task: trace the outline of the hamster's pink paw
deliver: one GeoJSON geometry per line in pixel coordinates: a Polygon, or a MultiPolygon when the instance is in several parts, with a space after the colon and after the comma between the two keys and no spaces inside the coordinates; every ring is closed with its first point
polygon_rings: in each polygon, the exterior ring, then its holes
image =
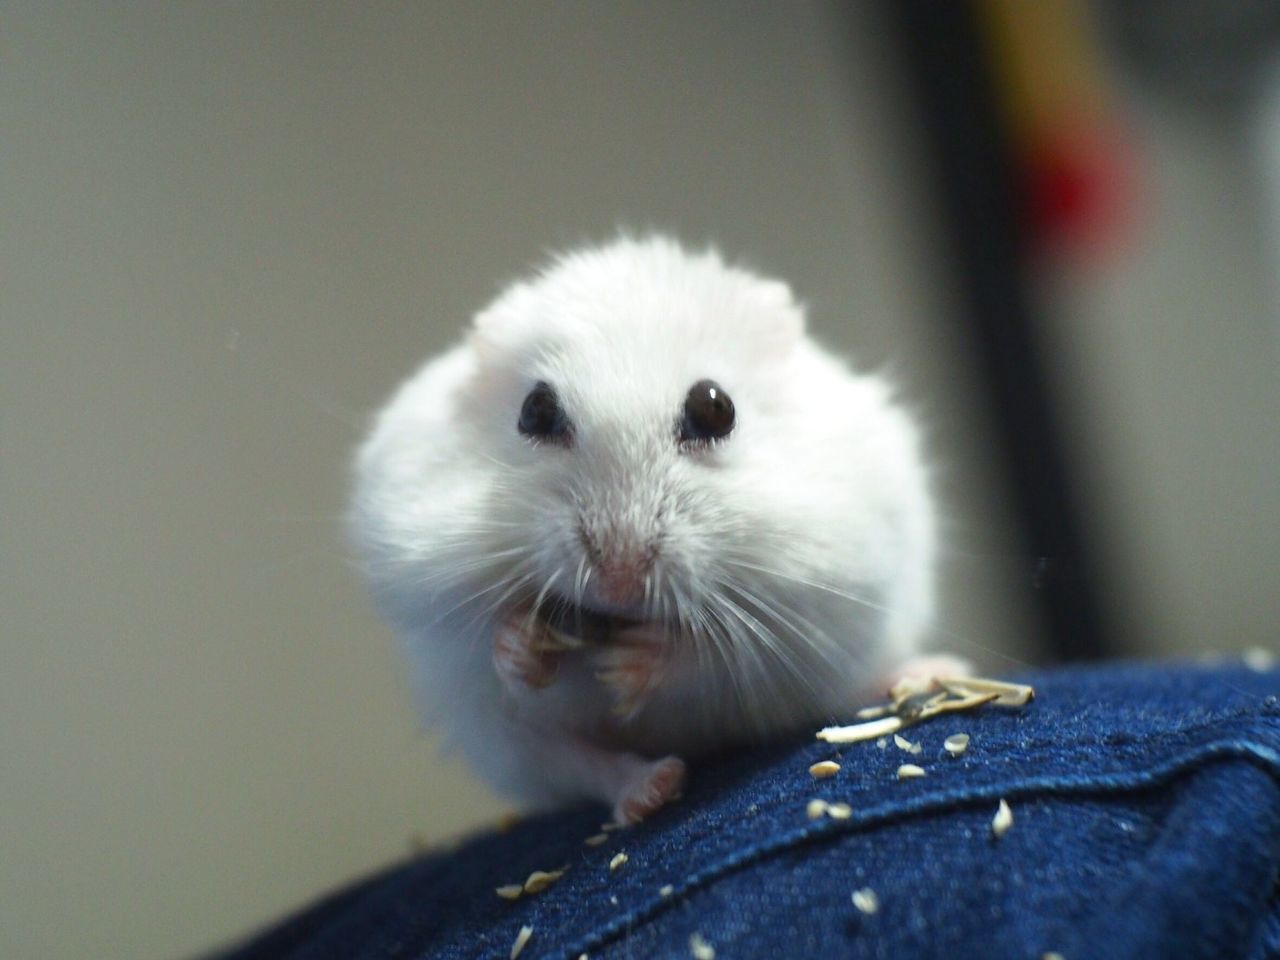
{"type": "Polygon", "coordinates": [[[668,756],[643,767],[625,782],[623,789],[614,806],[614,819],[621,824],[637,823],[655,812],[667,803],[679,797],[685,777],[686,766],[683,760],[674,756],[668,756]]]}
{"type": "Polygon", "coordinates": [[[492,656],[496,672],[509,691],[518,692],[528,689],[542,689],[554,682],[559,671],[560,655],[552,650],[540,649],[536,641],[538,626],[525,614],[512,614],[497,628],[492,656]]]}
{"type": "Polygon", "coordinates": [[[973,668],[971,662],[959,657],[942,654],[931,654],[911,657],[885,672],[876,682],[876,692],[880,693],[889,690],[904,679],[924,679],[946,677],[956,677],[970,675],[973,668]]]}
{"type": "Polygon", "coordinates": [[[595,652],[596,677],[609,688],[613,696],[615,714],[623,718],[635,716],[647,698],[661,683],[666,673],[669,657],[669,646],[662,641],[622,635],[615,642],[595,652]]]}

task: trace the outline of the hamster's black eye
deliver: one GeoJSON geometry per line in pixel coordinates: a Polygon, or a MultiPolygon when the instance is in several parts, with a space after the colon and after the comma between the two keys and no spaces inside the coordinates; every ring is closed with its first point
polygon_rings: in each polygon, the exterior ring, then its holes
{"type": "Polygon", "coordinates": [[[691,387],[686,396],[679,437],[682,442],[712,441],[727,436],[733,428],[735,420],[734,405],[727,393],[716,382],[709,380],[700,380],[691,387]]]}
{"type": "Polygon", "coordinates": [[[522,405],[517,426],[520,433],[530,437],[566,442],[570,434],[570,424],[560,405],[554,389],[545,382],[539,381],[525,398],[522,405]]]}

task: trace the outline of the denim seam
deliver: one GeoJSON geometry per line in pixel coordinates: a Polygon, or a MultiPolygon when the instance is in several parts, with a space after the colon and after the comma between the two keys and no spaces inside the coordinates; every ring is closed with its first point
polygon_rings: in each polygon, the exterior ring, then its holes
{"type": "MultiPolygon", "coordinates": [[[[1086,739],[1082,738],[1072,741],[1072,746],[1126,747],[1179,739],[1201,733],[1226,724],[1234,726],[1242,721],[1261,722],[1264,727],[1274,727],[1280,734],[1280,716],[1274,709],[1260,708],[1239,708],[1221,713],[1201,722],[1167,730],[1154,731],[1138,736],[1122,736],[1111,735],[1086,739]]],[[[1022,756],[1029,750],[1043,750],[1047,748],[1058,748],[1062,747],[1061,741],[1036,738],[1017,745],[1017,753],[1022,756]]],[[[1002,750],[998,753],[1008,754],[1010,750],[1002,750]]]]}
{"type": "Polygon", "coordinates": [[[1142,771],[1088,775],[1058,775],[953,788],[865,808],[847,820],[825,820],[803,826],[784,835],[738,849],[679,883],[670,896],[654,898],[624,914],[616,917],[584,937],[564,954],[571,959],[602,947],[679,903],[685,896],[753,862],[805,844],[840,838],[876,826],[945,808],[961,802],[965,807],[996,799],[1050,793],[1054,795],[1127,792],[1167,782],[1205,764],[1241,760],[1258,764],[1267,772],[1280,781],[1280,750],[1266,744],[1236,738],[1201,745],[1188,753],[1142,771]]]}
{"type": "MultiPolygon", "coordinates": [[[[1141,738],[1123,741],[1101,739],[1075,740],[1065,745],[1071,749],[1099,747],[1117,751],[1165,745],[1210,731],[1221,726],[1235,727],[1243,717],[1262,722],[1260,728],[1256,723],[1252,728],[1234,732],[1230,739],[1241,741],[1257,738],[1263,741],[1257,745],[1259,749],[1280,755],[1280,724],[1269,715],[1250,710],[1221,715],[1213,720],[1171,731],[1158,731],[1141,738]],[[1277,738],[1274,746],[1267,745],[1273,736],[1277,738]]],[[[1048,754],[1061,753],[1065,747],[1061,741],[1038,739],[1018,743],[1007,747],[996,746],[984,750],[983,764],[998,775],[1011,764],[1023,764],[1048,754]]],[[[759,802],[759,815],[742,825],[747,827],[755,820],[765,817],[778,805],[794,798],[790,792],[783,793],[775,790],[759,802]]],[[[712,834],[715,830],[704,830],[694,840],[712,834]]],[[[1096,778],[1107,776],[1101,772],[1090,775],[1096,778]]]]}

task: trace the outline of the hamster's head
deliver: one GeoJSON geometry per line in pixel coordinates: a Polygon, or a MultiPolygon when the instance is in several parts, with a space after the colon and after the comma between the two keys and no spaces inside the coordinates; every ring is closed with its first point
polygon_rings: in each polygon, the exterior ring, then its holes
{"type": "Polygon", "coordinates": [[[786,285],[728,265],[714,252],[691,253],[665,239],[627,240],[561,257],[539,274],[510,288],[478,317],[460,348],[426,367],[392,402],[360,456],[356,519],[376,585],[408,624],[473,606],[472,618],[523,609],[573,611],[558,622],[644,626],[674,642],[780,647],[817,643],[815,606],[797,599],[805,584],[822,590],[821,601],[857,596],[867,601],[854,612],[866,615],[916,565],[927,551],[927,525],[913,434],[879,382],[853,376],[805,336],[803,312],[786,285]]]}
{"type": "Polygon", "coordinates": [[[525,492],[528,511],[523,518],[550,591],[569,596],[589,610],[639,616],[643,606],[675,588],[700,594],[697,571],[710,569],[729,543],[749,535],[750,510],[735,510],[746,447],[763,444],[792,352],[802,337],[802,317],[787,288],[726,267],[715,254],[689,255],[670,242],[624,243],[567,256],[534,281],[518,286],[478,317],[471,341],[479,372],[462,416],[480,424],[489,455],[508,466],[525,492]]]}

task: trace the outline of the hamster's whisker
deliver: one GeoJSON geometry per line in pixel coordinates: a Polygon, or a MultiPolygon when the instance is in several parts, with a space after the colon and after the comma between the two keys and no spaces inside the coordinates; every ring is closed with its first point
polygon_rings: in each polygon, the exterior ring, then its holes
{"type": "Polygon", "coordinates": [[[1032,662],[1011,655],[1005,651],[985,645],[971,638],[956,632],[936,622],[930,628],[936,633],[946,637],[956,643],[981,652],[992,657],[1022,668],[1029,668],[1035,666],[1032,662]]]}
{"type": "MultiPolygon", "coordinates": [[[[490,612],[500,608],[515,594],[526,587],[531,586],[535,579],[535,571],[530,571],[517,578],[511,579],[510,584],[491,606],[490,612]]],[[[535,565],[534,558],[530,557],[526,565],[535,565]]],[[[511,574],[515,573],[514,569],[511,574]]]]}
{"type": "Polygon", "coordinates": [[[816,696],[818,692],[817,686],[791,650],[764,624],[748,610],[725,592],[719,590],[715,595],[728,611],[739,620],[759,642],[758,644],[745,644],[752,654],[760,676],[772,687],[776,687],[777,683],[772,674],[764,668],[761,655],[767,652],[792,676],[802,690],[816,696]]]}
{"type": "Polygon", "coordinates": [[[775,660],[805,688],[806,683],[803,673],[785,648],[777,646],[767,627],[722,592],[712,592],[711,597],[733,620],[726,620],[727,640],[732,644],[741,682],[745,685],[748,701],[745,707],[744,718],[757,736],[766,733],[782,712],[788,698],[782,696],[782,681],[769,667],[769,658],[775,660]],[[745,660],[746,656],[751,659],[750,670],[745,660]],[[751,642],[754,636],[759,642],[751,642]]]}
{"type": "Polygon", "coordinates": [[[881,613],[892,613],[892,609],[888,606],[839,588],[831,584],[792,574],[773,568],[766,567],[726,558],[723,562],[729,565],[804,585],[850,601],[881,613]]]}
{"type": "MultiPolygon", "coordinates": [[[[736,661],[735,672],[740,678],[745,687],[749,703],[747,710],[753,716],[757,715],[759,706],[769,702],[768,698],[761,695],[760,687],[768,682],[768,673],[764,668],[762,652],[759,644],[747,642],[748,638],[742,635],[732,627],[730,621],[724,620],[727,630],[726,640],[730,645],[736,661]],[[749,656],[754,668],[747,669],[743,659],[749,656]]],[[[757,633],[744,618],[734,604],[726,598],[717,598],[723,610],[740,624],[757,633]]]]}
{"type": "Polygon", "coordinates": [[[535,599],[530,612],[529,622],[536,617],[537,613],[542,607],[547,595],[551,590],[555,583],[559,580],[563,573],[563,567],[557,567],[555,571],[547,579],[542,587],[539,591],[535,599]]]}
{"type": "Polygon", "coordinates": [[[830,631],[820,627],[793,607],[774,597],[771,602],[755,595],[739,583],[733,583],[732,588],[743,598],[792,635],[803,647],[811,648],[820,656],[823,663],[835,672],[847,671],[850,659],[856,662],[865,659],[861,650],[852,644],[842,643],[833,637],[830,631]]]}
{"type": "Polygon", "coordinates": [[[468,631],[472,630],[483,620],[492,616],[504,607],[508,598],[515,593],[530,588],[534,582],[534,576],[532,572],[511,580],[503,594],[495,600],[481,607],[470,619],[465,626],[468,631]]]}
{"type": "MultiPolygon", "coordinates": [[[[676,617],[679,633],[679,640],[685,647],[693,649],[697,667],[697,676],[712,676],[713,654],[704,642],[697,642],[696,637],[708,634],[709,630],[705,625],[705,614],[697,613],[702,632],[695,636],[695,627],[693,621],[694,611],[689,610],[687,601],[682,604],[676,599],[676,617]]],[[[715,723],[719,697],[719,685],[716,685],[717,696],[698,697],[700,719],[704,728],[715,723]]],[[[679,597],[674,592],[673,583],[673,597],[679,597]]]]}
{"type": "MultiPolygon", "coordinates": [[[[507,579],[500,579],[479,589],[458,601],[438,615],[433,622],[440,622],[469,604],[494,591],[503,588],[507,583],[507,579]]],[[[481,617],[477,616],[473,619],[472,623],[481,617]]]]}
{"type": "Polygon", "coordinates": [[[503,469],[505,473],[509,474],[515,471],[515,467],[486,452],[482,451],[475,451],[480,457],[503,469]]]}
{"type": "MultiPolygon", "coordinates": [[[[667,589],[664,593],[664,600],[668,590],[674,610],[675,621],[678,627],[678,636],[681,642],[685,642],[693,638],[695,634],[695,628],[691,616],[695,611],[689,599],[681,589],[674,579],[668,578],[667,589]]],[[[701,645],[695,644],[700,666],[702,665],[702,658],[704,654],[701,645]]]]}
{"type": "Polygon", "coordinates": [[[650,619],[669,626],[666,616],[667,606],[667,599],[662,587],[662,575],[660,570],[655,570],[652,597],[652,605],[648,612],[650,619]]]}
{"type": "MultiPolygon", "coordinates": [[[[674,578],[669,577],[666,568],[659,566],[657,570],[659,579],[658,594],[660,598],[661,621],[670,625],[674,631],[671,641],[678,649],[674,656],[686,656],[688,650],[692,649],[698,677],[710,675],[710,653],[704,643],[694,642],[695,630],[691,617],[690,604],[674,578]]],[[[698,698],[699,711],[704,727],[713,714],[712,697],[698,698]]]]}
{"type": "Polygon", "coordinates": [[[813,622],[793,608],[775,599],[772,604],[748,590],[742,582],[735,580],[724,580],[722,587],[744,599],[750,604],[793,635],[797,640],[811,644],[821,644],[829,648],[838,648],[827,632],[817,627],[813,622]]]}
{"type": "Polygon", "coordinates": [[[584,553],[579,558],[574,578],[573,587],[573,601],[576,606],[581,607],[583,602],[586,582],[585,577],[586,573],[587,559],[584,553]]]}
{"type": "Polygon", "coordinates": [[[495,590],[506,588],[502,594],[493,602],[482,608],[480,612],[467,625],[472,626],[486,615],[501,607],[508,597],[517,590],[531,583],[534,578],[533,571],[521,572],[534,564],[534,557],[530,555],[520,563],[514,566],[503,576],[496,579],[488,585],[480,588],[454,604],[438,617],[436,623],[495,590]]]}
{"type": "Polygon", "coordinates": [[[415,579],[412,584],[417,587],[432,589],[439,591],[448,589],[460,584],[477,572],[487,572],[508,557],[520,557],[526,555],[527,551],[520,549],[503,551],[501,555],[488,555],[480,559],[469,561],[461,561],[448,569],[439,571],[434,575],[415,579]]]}
{"type": "Polygon", "coordinates": [[[721,634],[722,629],[727,634],[732,632],[718,612],[711,605],[701,605],[690,610],[698,619],[700,627],[699,635],[710,641],[711,651],[719,656],[730,682],[730,690],[734,699],[738,705],[739,715],[751,721],[753,714],[750,700],[742,688],[743,671],[738,668],[739,664],[736,649],[739,646],[727,641],[721,634]]]}

